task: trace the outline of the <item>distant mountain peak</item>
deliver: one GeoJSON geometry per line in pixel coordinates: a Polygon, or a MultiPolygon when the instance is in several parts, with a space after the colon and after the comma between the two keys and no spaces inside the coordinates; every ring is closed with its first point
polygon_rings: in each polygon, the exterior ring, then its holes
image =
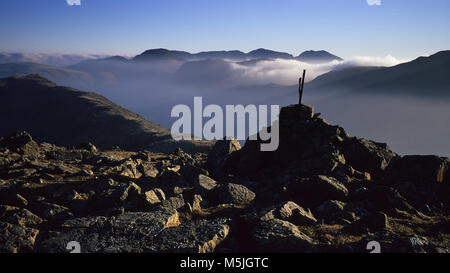
{"type": "Polygon", "coordinates": [[[101,59],[102,60],[112,61],[116,61],[127,62],[128,60],[127,58],[117,55],[113,56],[112,56],[101,59]]]}
{"type": "Polygon", "coordinates": [[[262,58],[260,59],[267,58],[275,58],[288,59],[292,59],[293,57],[293,55],[284,52],[280,52],[267,49],[263,48],[258,48],[258,49],[248,52],[247,55],[248,56],[252,58],[262,58]]]}
{"type": "Polygon", "coordinates": [[[317,50],[319,51],[311,50],[310,50],[302,52],[299,56],[296,57],[297,60],[309,63],[323,63],[330,62],[335,60],[340,61],[344,60],[343,59],[324,50],[317,50]]]}
{"type": "Polygon", "coordinates": [[[172,51],[164,48],[154,48],[156,49],[151,49],[147,50],[133,58],[134,61],[183,61],[184,59],[175,52],[172,51]]]}

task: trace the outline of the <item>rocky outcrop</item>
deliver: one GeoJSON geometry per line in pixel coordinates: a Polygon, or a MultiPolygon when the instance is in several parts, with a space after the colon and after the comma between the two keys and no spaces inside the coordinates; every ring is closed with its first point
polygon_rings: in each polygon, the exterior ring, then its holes
{"type": "Polygon", "coordinates": [[[154,153],[147,151],[127,151],[120,149],[103,149],[87,143],[70,148],[35,141],[30,134],[23,132],[0,138],[0,252],[70,252],[66,245],[72,241],[79,242],[82,252],[265,252],[367,252],[366,246],[368,242],[375,240],[381,243],[383,252],[449,252],[449,159],[433,156],[400,156],[389,150],[387,145],[349,136],[342,127],[331,125],[314,112],[312,106],[294,105],[282,109],[280,116],[280,146],[276,152],[260,152],[260,140],[248,141],[241,150],[235,141],[218,141],[210,153],[187,153],[180,149],[167,153],[154,153]]]}

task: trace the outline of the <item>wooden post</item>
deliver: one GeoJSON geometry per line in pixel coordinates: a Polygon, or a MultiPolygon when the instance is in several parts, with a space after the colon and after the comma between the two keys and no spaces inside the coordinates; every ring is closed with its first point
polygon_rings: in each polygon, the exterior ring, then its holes
{"type": "Polygon", "coordinates": [[[301,105],[302,95],[302,91],[301,87],[302,83],[302,77],[300,77],[299,80],[299,100],[298,104],[301,105]]]}
{"type": "Polygon", "coordinates": [[[303,76],[299,78],[299,105],[303,104],[301,103],[302,99],[304,83],[306,70],[303,70],[303,76]]]}

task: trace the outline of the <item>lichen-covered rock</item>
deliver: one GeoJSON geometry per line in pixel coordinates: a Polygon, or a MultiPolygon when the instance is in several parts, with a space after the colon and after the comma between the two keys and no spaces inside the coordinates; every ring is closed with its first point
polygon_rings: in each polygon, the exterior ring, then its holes
{"type": "Polygon", "coordinates": [[[254,231],[252,237],[256,245],[256,249],[260,252],[280,253],[289,252],[304,252],[310,250],[313,245],[313,240],[302,232],[293,224],[287,221],[276,219],[271,219],[273,220],[264,221],[259,224],[254,231]]]}
{"type": "Polygon", "coordinates": [[[217,204],[226,204],[247,205],[249,204],[255,199],[256,195],[253,191],[242,185],[231,183],[226,184],[228,185],[223,185],[215,189],[213,196],[217,199],[212,201],[217,204]]]}
{"type": "Polygon", "coordinates": [[[160,206],[167,209],[176,210],[180,209],[186,205],[184,204],[186,204],[182,194],[180,194],[177,196],[168,198],[168,199],[162,201],[160,206]]]}
{"type": "Polygon", "coordinates": [[[39,230],[31,228],[24,226],[12,224],[4,222],[0,222],[0,253],[11,253],[34,252],[36,239],[39,233],[39,230]]]}
{"type": "Polygon", "coordinates": [[[10,206],[5,206],[1,205],[0,208],[0,221],[3,222],[7,222],[16,225],[22,226],[35,227],[43,222],[43,220],[39,217],[28,210],[23,208],[16,207],[10,206]]]}
{"type": "Polygon", "coordinates": [[[230,230],[230,227],[227,219],[220,218],[213,220],[197,220],[181,224],[180,226],[163,230],[152,242],[150,245],[150,250],[157,252],[171,252],[194,253],[208,253],[213,252],[222,241],[226,239],[230,230]]]}
{"type": "Polygon", "coordinates": [[[166,228],[177,226],[180,224],[177,212],[168,210],[158,210],[149,212],[128,212],[122,215],[109,217],[98,216],[92,217],[78,218],[66,221],[61,225],[63,229],[50,232],[44,236],[43,240],[39,245],[39,252],[45,252],[60,253],[67,252],[66,247],[68,242],[72,241],[76,241],[80,243],[82,253],[99,252],[142,252],[148,247],[147,244],[151,241],[166,228]]]}
{"type": "Polygon", "coordinates": [[[196,186],[200,193],[206,193],[212,190],[218,185],[216,181],[213,179],[205,175],[201,174],[198,177],[198,182],[196,186]]]}
{"type": "Polygon", "coordinates": [[[150,191],[145,192],[145,198],[146,202],[150,205],[154,205],[160,203],[161,201],[158,197],[155,191],[154,190],[150,190],[150,191]]]}
{"type": "Polygon", "coordinates": [[[273,219],[278,219],[288,221],[296,225],[311,225],[316,224],[317,220],[309,209],[307,210],[298,205],[291,201],[287,202],[273,208],[269,208],[267,212],[263,213],[263,217],[262,215],[258,220],[265,221],[273,219]]]}
{"type": "Polygon", "coordinates": [[[141,165],[140,163],[138,170],[141,171],[144,177],[156,178],[158,176],[159,172],[157,168],[152,164],[148,163],[142,163],[141,165]]]}

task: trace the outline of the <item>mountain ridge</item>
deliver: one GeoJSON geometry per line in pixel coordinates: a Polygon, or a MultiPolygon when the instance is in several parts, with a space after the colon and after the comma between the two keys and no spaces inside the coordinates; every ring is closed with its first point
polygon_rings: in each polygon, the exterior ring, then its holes
{"type": "Polygon", "coordinates": [[[38,75],[28,75],[0,79],[0,119],[2,126],[0,130],[0,134],[9,134],[15,131],[25,130],[33,133],[39,141],[44,141],[66,146],[77,145],[81,143],[91,141],[99,147],[105,148],[117,145],[130,150],[139,150],[143,149],[165,152],[181,147],[188,151],[202,150],[206,151],[213,142],[203,141],[185,141],[175,142],[172,138],[169,130],[161,126],[148,121],[134,113],[113,103],[104,97],[92,92],[85,92],[72,88],[60,86],[38,75]]]}
{"type": "Polygon", "coordinates": [[[319,76],[315,79],[307,84],[309,88],[320,91],[325,91],[333,89],[339,89],[344,90],[349,93],[354,92],[381,92],[391,94],[394,89],[396,94],[407,93],[422,96],[436,97],[441,96],[450,97],[450,78],[446,75],[450,75],[450,50],[446,50],[438,52],[427,57],[421,56],[409,62],[403,63],[390,67],[353,67],[334,70],[319,76]]]}

